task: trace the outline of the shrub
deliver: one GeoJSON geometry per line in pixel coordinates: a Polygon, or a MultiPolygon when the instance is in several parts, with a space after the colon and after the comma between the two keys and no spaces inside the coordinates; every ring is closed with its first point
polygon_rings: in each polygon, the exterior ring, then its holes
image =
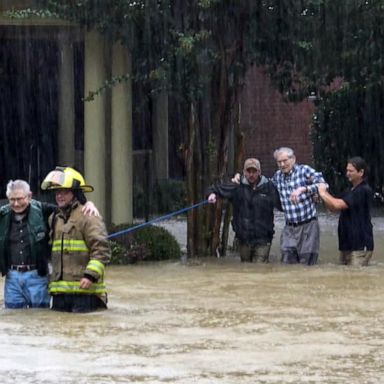
{"type": "Polygon", "coordinates": [[[148,247],[149,253],[148,259],[154,260],[177,259],[181,257],[181,249],[174,236],[170,234],[167,230],[161,227],[154,226],[150,225],[142,228],[138,230],[135,237],[137,242],[140,244],[144,244],[148,247]]]}
{"type": "Polygon", "coordinates": [[[147,252],[145,246],[137,244],[132,244],[127,247],[115,241],[110,242],[112,252],[111,257],[111,264],[120,265],[134,264],[136,262],[144,260],[146,257],[147,252]]]}
{"type": "MultiPolygon", "coordinates": [[[[131,264],[142,260],[154,261],[170,259],[179,259],[181,256],[181,249],[175,238],[165,228],[149,225],[115,238],[111,241],[112,255],[111,264],[131,264]]],[[[121,225],[113,227],[110,233],[114,233],[128,228],[133,226],[126,224],[121,224],[121,225]]]]}

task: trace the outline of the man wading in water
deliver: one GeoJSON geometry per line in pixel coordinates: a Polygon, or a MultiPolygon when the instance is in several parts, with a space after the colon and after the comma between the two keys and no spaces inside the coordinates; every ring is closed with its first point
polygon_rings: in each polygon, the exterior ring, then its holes
{"type": "Polygon", "coordinates": [[[56,169],[48,174],[42,183],[41,188],[55,191],[56,204],[59,208],[59,212],[50,216],[49,222],[51,229],[51,236],[52,246],[51,261],[52,269],[49,275],[49,292],[52,296],[52,309],[57,311],[78,312],[88,312],[106,308],[107,297],[106,287],[104,283],[104,277],[105,265],[109,263],[111,255],[106,229],[102,217],[84,216],[81,212],[82,208],[86,201],[84,192],[93,192],[93,187],[85,184],[84,179],[80,173],[71,168],[56,167],[56,169]]]}
{"type": "Polygon", "coordinates": [[[239,242],[239,249],[240,257],[242,262],[255,262],[260,261],[266,263],[268,262],[272,239],[274,234],[274,208],[281,210],[280,200],[276,189],[271,181],[261,174],[260,161],[254,158],[248,158],[244,164],[244,175],[240,180],[239,184],[234,183],[220,184],[214,185],[208,189],[208,202],[212,204],[216,202],[216,196],[229,199],[233,205],[233,216],[232,225],[237,238],[239,242]]]}
{"type": "Polygon", "coordinates": [[[328,185],[324,183],[317,184],[320,196],[327,207],[331,210],[340,212],[338,228],[340,259],[340,264],[367,266],[372,256],[374,247],[373,232],[370,213],[373,194],[372,190],[365,179],[367,175],[367,165],[364,159],[360,157],[353,157],[348,160],[346,170],[346,175],[349,181],[352,185],[351,189],[342,195],[341,198],[335,198],[327,192],[328,185]]]}

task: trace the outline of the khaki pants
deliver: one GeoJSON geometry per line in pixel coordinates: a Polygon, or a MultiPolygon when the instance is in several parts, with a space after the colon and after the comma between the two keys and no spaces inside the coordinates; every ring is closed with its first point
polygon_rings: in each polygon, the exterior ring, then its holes
{"type": "Polygon", "coordinates": [[[239,251],[240,257],[242,262],[258,262],[268,263],[269,261],[269,255],[271,246],[270,242],[269,244],[252,246],[247,245],[243,244],[239,244],[239,251]]]}
{"type": "Polygon", "coordinates": [[[363,266],[367,266],[372,256],[373,252],[373,251],[364,250],[361,250],[357,251],[340,251],[340,263],[344,265],[363,266]]]}

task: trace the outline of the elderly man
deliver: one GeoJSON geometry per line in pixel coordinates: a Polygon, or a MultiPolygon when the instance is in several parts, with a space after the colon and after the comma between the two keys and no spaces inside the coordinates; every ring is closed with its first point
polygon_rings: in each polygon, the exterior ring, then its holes
{"type": "MultiPolygon", "coordinates": [[[[56,205],[40,202],[33,199],[29,184],[23,180],[12,180],[7,184],[6,193],[9,203],[0,208],[0,270],[3,276],[5,275],[4,300],[6,308],[45,308],[49,306],[50,300],[47,287],[48,283],[47,276],[47,262],[50,251],[48,243],[49,237],[48,216],[56,210],[56,205]]],[[[86,210],[88,214],[99,214],[91,201],[86,210]]]]}
{"type": "Polygon", "coordinates": [[[274,157],[279,168],[274,175],[272,180],[278,190],[285,217],[286,222],[281,235],[281,262],[291,264],[299,263],[307,265],[312,265],[317,263],[319,251],[319,238],[320,232],[314,198],[318,191],[316,184],[324,182],[322,175],[309,166],[297,164],[294,152],[291,148],[283,147],[274,151],[274,157]]]}
{"type": "Polygon", "coordinates": [[[268,262],[272,239],[274,234],[274,208],[281,209],[279,197],[276,189],[271,181],[261,174],[260,161],[254,158],[250,158],[245,161],[243,169],[244,176],[240,180],[239,184],[231,183],[214,185],[208,189],[209,196],[208,203],[216,203],[216,196],[229,199],[233,205],[233,219],[232,223],[234,231],[239,242],[239,247],[240,257],[242,262],[268,262]]]}

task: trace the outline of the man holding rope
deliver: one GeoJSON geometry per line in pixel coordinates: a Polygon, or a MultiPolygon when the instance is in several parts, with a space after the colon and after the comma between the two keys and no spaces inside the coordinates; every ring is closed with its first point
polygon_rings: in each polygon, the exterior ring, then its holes
{"type": "Polygon", "coordinates": [[[259,160],[254,158],[248,158],[244,164],[244,175],[240,180],[239,184],[233,183],[212,185],[208,190],[208,202],[214,204],[217,196],[229,199],[233,205],[233,218],[232,225],[237,238],[239,242],[239,249],[240,257],[242,262],[255,262],[260,261],[266,263],[268,262],[272,239],[274,234],[274,208],[281,210],[281,205],[277,190],[271,181],[261,174],[261,168],[259,160]]]}

